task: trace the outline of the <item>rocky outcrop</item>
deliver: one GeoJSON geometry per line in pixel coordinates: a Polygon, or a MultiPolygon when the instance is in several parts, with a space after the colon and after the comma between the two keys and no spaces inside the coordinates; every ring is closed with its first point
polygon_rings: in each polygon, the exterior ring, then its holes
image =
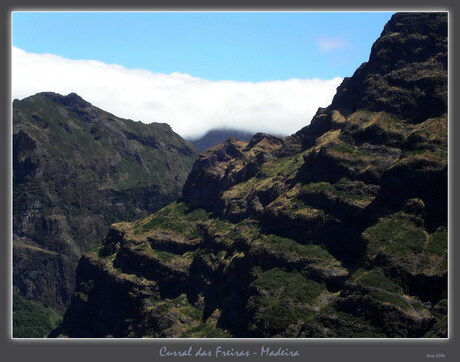
{"type": "Polygon", "coordinates": [[[375,112],[384,112],[397,115],[406,120],[414,122],[419,122],[427,119],[441,116],[445,113],[447,105],[447,80],[445,73],[447,66],[447,27],[444,19],[428,14],[412,13],[414,14],[396,14],[385,27],[380,37],[373,45],[369,61],[361,66],[351,78],[346,78],[337,91],[332,103],[333,107],[346,113],[355,111],[359,109],[365,109],[375,112]]]}
{"type": "Polygon", "coordinates": [[[219,214],[226,215],[238,214],[238,210],[247,210],[247,204],[239,196],[240,205],[232,203],[233,197],[223,197],[223,193],[229,192],[232,187],[236,187],[261,174],[260,166],[268,160],[275,159],[275,152],[283,146],[283,139],[264,134],[257,134],[248,142],[239,141],[235,138],[229,138],[222,144],[208,150],[200,155],[191,172],[184,186],[182,198],[200,207],[213,211],[219,214]]]}
{"type": "MultiPolygon", "coordinates": [[[[184,186],[181,200],[141,220],[115,224],[104,245],[85,260],[89,269],[114,268],[116,280],[134,276],[158,287],[153,299],[135,291],[129,295],[154,301],[149,311],[139,308],[139,302],[124,306],[122,318],[113,312],[104,323],[112,326],[115,319],[126,324],[123,336],[166,337],[343,337],[388,338],[447,337],[447,13],[401,13],[393,16],[372,49],[370,59],[340,86],[331,106],[319,110],[309,126],[284,139],[259,133],[247,142],[231,139],[203,153],[196,162],[184,186]]],[[[79,320],[91,320],[92,313],[100,308],[109,309],[95,285],[83,292],[89,304],[82,309],[78,287],[57,336],[85,336],[91,326],[81,327],[79,320]]],[[[80,286],[86,285],[91,278],[83,266],[79,273],[80,286]]],[[[103,338],[112,334],[111,329],[97,335],[103,338]]]]}
{"type": "Polygon", "coordinates": [[[110,224],[116,221],[137,219],[155,211],[176,199],[197,155],[196,148],[175,134],[167,124],[145,124],[119,118],[93,106],[74,93],[64,96],[53,93],[41,93],[13,103],[13,153],[14,201],[13,210],[14,260],[13,264],[14,288],[27,298],[61,309],[66,308],[75,285],[75,271],[80,255],[104,238],[110,224]]]}

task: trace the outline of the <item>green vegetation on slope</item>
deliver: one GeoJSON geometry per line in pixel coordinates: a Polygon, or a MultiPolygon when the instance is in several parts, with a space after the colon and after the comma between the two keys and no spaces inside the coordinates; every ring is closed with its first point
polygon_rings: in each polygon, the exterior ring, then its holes
{"type": "Polygon", "coordinates": [[[427,234],[423,230],[419,228],[401,214],[382,220],[380,222],[366,230],[363,235],[369,242],[368,246],[370,253],[375,255],[379,252],[383,251],[389,254],[405,258],[412,254],[418,254],[422,252],[427,241],[427,234]]]}
{"type": "Polygon", "coordinates": [[[314,317],[314,311],[312,307],[316,304],[316,298],[322,293],[328,292],[323,285],[308,279],[298,272],[288,272],[278,268],[273,268],[261,274],[259,278],[252,282],[251,287],[256,289],[256,294],[250,297],[248,301],[248,309],[252,315],[249,328],[266,337],[279,335],[295,337],[292,333],[296,334],[296,329],[294,326],[303,324],[310,320],[314,317]]]}
{"type": "Polygon", "coordinates": [[[430,234],[421,226],[416,224],[414,217],[403,212],[399,212],[388,217],[380,219],[378,223],[370,227],[363,232],[362,236],[368,243],[368,258],[373,259],[379,255],[390,256],[394,259],[405,265],[408,270],[415,272],[423,272],[429,274],[447,272],[447,231],[445,227],[439,227],[434,233],[430,234]]]}
{"type": "Polygon", "coordinates": [[[62,315],[52,308],[46,308],[38,303],[27,300],[15,292],[13,295],[13,338],[44,338],[61,322],[62,315]]]}
{"type": "Polygon", "coordinates": [[[358,285],[363,287],[367,289],[373,289],[386,291],[396,293],[402,293],[402,288],[396,283],[392,280],[384,276],[385,275],[381,272],[374,270],[367,271],[360,269],[355,272],[347,282],[347,284],[358,285]]]}

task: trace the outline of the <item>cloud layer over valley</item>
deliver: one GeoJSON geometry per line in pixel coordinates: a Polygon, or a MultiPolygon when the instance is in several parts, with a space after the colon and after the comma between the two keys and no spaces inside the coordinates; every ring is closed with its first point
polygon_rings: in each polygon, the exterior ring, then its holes
{"type": "Polygon", "coordinates": [[[169,123],[175,132],[186,138],[198,138],[208,130],[218,128],[233,128],[255,132],[264,132],[280,135],[291,134],[308,124],[319,107],[325,107],[329,105],[342,78],[338,77],[329,80],[315,79],[294,79],[274,81],[250,82],[225,80],[215,81],[208,80],[181,73],[164,74],[138,69],[128,69],[122,66],[87,60],[73,60],[50,54],[33,54],[13,46],[12,53],[12,99],[21,99],[39,92],[51,91],[63,94],[75,92],[94,105],[118,116],[148,123],[153,122],[169,123]]]}

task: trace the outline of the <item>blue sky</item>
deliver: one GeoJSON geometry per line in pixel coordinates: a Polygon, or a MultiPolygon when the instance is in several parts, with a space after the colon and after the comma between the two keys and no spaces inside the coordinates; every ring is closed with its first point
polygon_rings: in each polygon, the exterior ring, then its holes
{"type": "Polygon", "coordinates": [[[229,127],[287,135],[308,124],[318,108],[328,106],[343,77],[351,76],[360,64],[368,60],[372,44],[378,37],[391,16],[390,12],[105,12],[14,12],[12,20],[13,40],[12,71],[13,97],[20,99],[41,91],[53,91],[64,94],[75,92],[95,105],[119,116],[148,122],[168,122],[183,137],[197,137],[212,128],[229,127]]]}
{"type": "Polygon", "coordinates": [[[248,81],[277,80],[293,78],[328,78],[351,75],[358,66],[368,58],[371,46],[393,13],[351,12],[333,13],[299,12],[276,13],[272,12],[214,12],[84,13],[37,12],[33,13],[13,13],[13,45],[30,52],[39,53],[51,53],[73,59],[100,60],[106,63],[123,65],[128,68],[140,68],[162,73],[180,72],[212,80],[226,79],[248,81]]]}

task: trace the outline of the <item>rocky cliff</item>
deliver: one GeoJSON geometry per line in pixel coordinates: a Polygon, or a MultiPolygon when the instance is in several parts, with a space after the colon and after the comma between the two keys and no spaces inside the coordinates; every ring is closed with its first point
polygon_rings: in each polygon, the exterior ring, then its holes
{"type": "Polygon", "coordinates": [[[330,106],[319,110],[309,126],[286,139],[258,133],[248,143],[232,138],[200,155],[183,188],[182,199],[138,221],[114,224],[100,248],[83,256],[78,267],[76,289],[62,323],[51,336],[93,337],[447,337],[447,13],[400,13],[393,16],[372,48],[369,60],[341,84],[330,106]]]}
{"type": "Polygon", "coordinates": [[[14,180],[13,205],[13,266],[14,288],[27,298],[60,309],[66,308],[75,285],[75,270],[81,254],[102,240],[113,222],[143,217],[165,206],[177,198],[197,155],[195,147],[175,134],[167,124],[145,124],[119,118],[92,105],[74,93],[64,96],[53,93],[41,93],[13,103],[13,174],[14,180]]]}

